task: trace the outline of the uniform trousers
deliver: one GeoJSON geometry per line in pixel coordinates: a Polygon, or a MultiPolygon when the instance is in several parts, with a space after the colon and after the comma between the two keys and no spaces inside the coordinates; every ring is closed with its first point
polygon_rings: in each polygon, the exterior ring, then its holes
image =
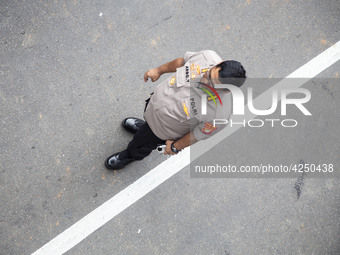
{"type": "Polygon", "coordinates": [[[135,160],[141,160],[147,156],[155,149],[161,144],[165,144],[165,140],[163,140],[157,137],[152,131],[146,121],[145,124],[142,125],[134,136],[132,140],[128,145],[127,149],[125,151],[122,156],[125,158],[127,158],[135,160]]]}
{"type": "MultiPolygon", "coordinates": [[[[122,156],[123,158],[127,158],[135,160],[141,160],[147,156],[155,149],[160,145],[165,144],[166,141],[159,138],[155,135],[147,123],[146,121],[138,130],[129,144],[126,150],[122,152],[122,156]]],[[[149,102],[150,98],[146,100],[146,104],[145,107],[144,111],[145,111],[149,102]]]]}

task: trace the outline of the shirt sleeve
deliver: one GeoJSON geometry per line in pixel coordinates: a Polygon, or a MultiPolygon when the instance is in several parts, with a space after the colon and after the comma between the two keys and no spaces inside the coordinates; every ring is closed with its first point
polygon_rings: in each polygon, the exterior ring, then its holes
{"type": "Polygon", "coordinates": [[[201,50],[203,51],[195,52],[186,52],[184,55],[184,61],[185,63],[190,60],[191,57],[198,54],[202,54],[210,65],[215,65],[220,63],[223,61],[221,57],[214,51],[210,50],[201,50]]]}
{"type": "Polygon", "coordinates": [[[199,124],[194,128],[193,133],[196,140],[203,140],[208,138],[212,136],[222,130],[226,125],[222,125],[214,126],[214,125],[213,121],[206,121],[208,122],[203,122],[199,124]]]}
{"type": "Polygon", "coordinates": [[[206,50],[202,51],[202,52],[206,58],[209,64],[210,63],[212,65],[216,65],[222,62],[223,61],[221,57],[214,51],[210,50],[206,50]]]}
{"type": "Polygon", "coordinates": [[[196,54],[196,52],[186,52],[184,55],[184,62],[186,63],[192,56],[196,54]]]}

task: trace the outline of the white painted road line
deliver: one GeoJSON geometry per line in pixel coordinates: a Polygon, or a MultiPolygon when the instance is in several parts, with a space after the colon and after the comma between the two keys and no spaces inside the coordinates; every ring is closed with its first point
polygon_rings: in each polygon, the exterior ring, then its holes
{"type": "MultiPolygon", "coordinates": [[[[178,172],[190,163],[190,147],[179,154],[168,159],[156,167],[93,211],[70,227],[32,254],[33,255],[40,255],[44,254],[49,255],[59,255],[65,253],[116,216],[162,183],[178,172]]],[[[296,87],[303,85],[306,81],[314,77],[332,65],[340,59],[340,41],[335,44],[300,68],[286,78],[308,78],[301,80],[300,84],[295,84],[296,87]]],[[[202,155],[223,140],[240,128],[240,126],[230,129],[226,128],[212,137],[209,142],[205,141],[200,142],[199,146],[195,144],[195,150],[200,152],[195,154],[195,158],[191,157],[191,161],[202,155]],[[201,143],[205,143],[206,147],[201,143]]],[[[255,101],[261,101],[269,95],[273,89],[284,88],[287,84],[284,79],[255,99],[255,101]]],[[[245,118],[252,119],[255,115],[246,113],[245,118]]]]}

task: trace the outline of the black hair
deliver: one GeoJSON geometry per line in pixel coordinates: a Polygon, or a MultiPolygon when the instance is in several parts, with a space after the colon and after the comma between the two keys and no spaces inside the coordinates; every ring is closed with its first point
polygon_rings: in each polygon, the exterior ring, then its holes
{"type": "Polygon", "coordinates": [[[227,60],[217,65],[217,67],[221,67],[220,71],[219,72],[219,79],[224,81],[221,83],[225,83],[232,84],[238,87],[242,86],[245,81],[246,77],[246,72],[244,68],[241,64],[240,62],[232,60],[227,60]]]}

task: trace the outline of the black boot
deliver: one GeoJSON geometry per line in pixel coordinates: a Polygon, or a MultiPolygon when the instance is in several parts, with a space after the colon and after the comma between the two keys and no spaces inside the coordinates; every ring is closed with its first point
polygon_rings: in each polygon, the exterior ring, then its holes
{"type": "Polygon", "coordinates": [[[133,134],[137,133],[138,129],[145,123],[145,121],[137,118],[131,117],[130,117],[123,120],[122,125],[124,128],[124,129],[133,134]]]}
{"type": "Polygon", "coordinates": [[[121,151],[123,152],[119,152],[112,155],[105,160],[105,167],[111,170],[118,170],[123,168],[134,160],[126,157],[126,151],[121,151]]]}

